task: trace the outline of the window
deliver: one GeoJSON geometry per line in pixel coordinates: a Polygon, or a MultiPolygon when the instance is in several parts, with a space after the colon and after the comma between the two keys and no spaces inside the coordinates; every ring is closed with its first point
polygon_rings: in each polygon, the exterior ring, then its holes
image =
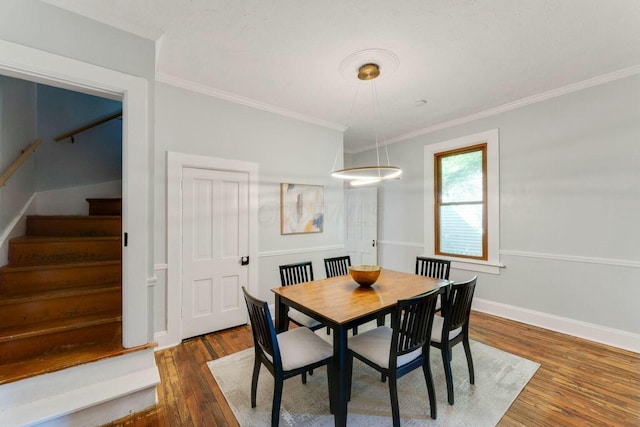
{"type": "Polygon", "coordinates": [[[500,239],[499,228],[499,133],[497,128],[492,130],[424,146],[424,218],[424,255],[450,259],[454,268],[494,274],[499,274],[499,243],[500,239]]]}
{"type": "Polygon", "coordinates": [[[435,225],[434,229],[435,241],[435,247],[434,251],[436,255],[450,255],[483,260],[487,260],[487,234],[486,165],[486,143],[434,154],[435,205],[434,209],[435,225]]]}

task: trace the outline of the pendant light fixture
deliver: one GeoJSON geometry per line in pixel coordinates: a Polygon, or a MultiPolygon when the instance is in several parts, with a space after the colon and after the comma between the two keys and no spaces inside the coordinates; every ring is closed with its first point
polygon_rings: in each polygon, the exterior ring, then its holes
{"type": "Polygon", "coordinates": [[[402,174],[402,170],[398,167],[390,165],[388,152],[385,144],[386,165],[380,164],[380,157],[377,125],[380,120],[380,110],[378,101],[376,85],[374,80],[380,75],[380,66],[372,62],[359,66],[357,77],[362,81],[370,81],[373,104],[373,117],[377,165],[363,166],[335,170],[331,173],[333,177],[352,181],[349,183],[353,186],[359,186],[377,183],[386,180],[397,178],[402,174]]]}

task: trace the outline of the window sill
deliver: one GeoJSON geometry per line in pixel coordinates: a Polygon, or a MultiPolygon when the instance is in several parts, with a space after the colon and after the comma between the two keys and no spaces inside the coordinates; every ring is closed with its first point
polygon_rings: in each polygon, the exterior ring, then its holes
{"type": "Polygon", "coordinates": [[[472,271],[483,273],[499,275],[502,268],[506,268],[506,265],[493,261],[486,261],[456,258],[449,256],[443,256],[431,254],[422,254],[421,256],[446,260],[451,261],[451,269],[456,269],[472,271]]]}
{"type": "Polygon", "coordinates": [[[458,259],[450,258],[451,264],[451,268],[456,269],[472,271],[483,273],[498,275],[500,274],[500,269],[505,267],[504,265],[499,263],[488,261],[484,261],[466,260],[462,261],[458,259]]]}

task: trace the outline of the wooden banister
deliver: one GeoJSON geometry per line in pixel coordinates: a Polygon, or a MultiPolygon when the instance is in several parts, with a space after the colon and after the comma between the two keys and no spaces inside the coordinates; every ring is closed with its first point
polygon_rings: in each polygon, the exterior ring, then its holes
{"type": "Polygon", "coordinates": [[[60,135],[54,138],[55,141],[60,141],[67,138],[71,137],[73,143],[73,137],[77,134],[84,131],[104,123],[122,116],[122,110],[117,112],[103,118],[90,123],[60,135]]]}
{"type": "Polygon", "coordinates": [[[41,141],[40,139],[36,139],[13,163],[5,172],[0,178],[0,187],[3,187],[12,175],[26,160],[36,149],[40,145],[41,141]]]}

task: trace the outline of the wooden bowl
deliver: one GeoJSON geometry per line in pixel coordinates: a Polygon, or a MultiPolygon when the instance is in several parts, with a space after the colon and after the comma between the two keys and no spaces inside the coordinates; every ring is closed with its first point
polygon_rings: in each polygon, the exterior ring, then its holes
{"type": "Polygon", "coordinates": [[[354,281],[363,287],[369,287],[376,282],[379,276],[381,271],[381,267],[376,265],[355,265],[349,267],[349,272],[354,281]]]}

